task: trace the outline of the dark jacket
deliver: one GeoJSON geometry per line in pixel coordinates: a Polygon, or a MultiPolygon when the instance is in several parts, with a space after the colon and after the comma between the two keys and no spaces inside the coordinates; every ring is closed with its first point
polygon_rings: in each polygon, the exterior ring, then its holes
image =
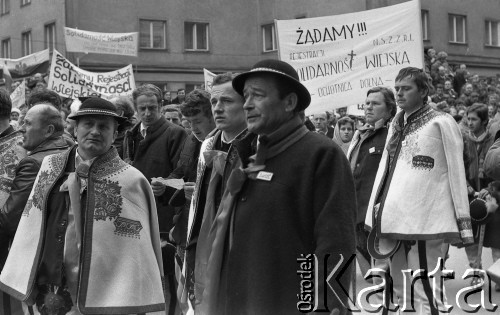
{"type": "MultiPolygon", "coordinates": [[[[353,170],[353,174],[356,191],[357,207],[357,223],[364,223],[371,193],[384,148],[388,132],[387,126],[386,128],[385,126],[374,131],[367,131],[369,134],[361,143],[353,170]]],[[[351,166],[353,163],[352,156],[348,156],[351,166]]]]}
{"type": "MultiPolygon", "coordinates": [[[[15,177],[13,181],[12,188],[9,197],[1,210],[0,217],[0,233],[9,238],[13,238],[23,211],[29,196],[32,190],[33,185],[44,158],[49,155],[61,152],[68,149],[69,147],[65,139],[61,136],[48,140],[41,144],[35,149],[29,153],[29,155],[20,161],[15,170],[15,177]]],[[[8,243],[2,241],[1,247],[8,246],[8,243]]]]}
{"type": "MultiPolygon", "coordinates": [[[[492,178],[496,181],[500,181],[500,139],[497,139],[494,143],[490,148],[486,155],[484,162],[484,170],[487,175],[492,178]]],[[[485,231],[484,242],[484,246],[493,248],[500,249],[500,208],[495,213],[491,214],[489,222],[487,222],[485,231]]],[[[499,197],[496,202],[500,202],[499,197]]],[[[498,192],[494,197],[498,196],[498,192]]]]}
{"type": "MultiPolygon", "coordinates": [[[[172,206],[179,207],[178,211],[173,218],[174,226],[171,232],[171,237],[176,245],[180,246],[184,250],[186,245],[188,220],[190,203],[185,198],[184,191],[182,190],[178,192],[172,188],[168,187],[162,197],[172,206]]],[[[169,178],[182,178],[186,182],[195,182],[197,174],[197,164],[202,142],[198,141],[195,136],[192,134],[186,138],[176,169],[170,174],[169,178]]]]}
{"type": "MultiPolygon", "coordinates": [[[[149,182],[152,177],[160,177],[167,178],[177,165],[181,151],[181,149],[186,137],[186,133],[184,129],[169,122],[162,116],[159,120],[152,125],[148,127],[145,140],[140,133],[140,123],[130,130],[126,132],[123,147],[124,160],[142,172],[149,182]]],[[[174,208],[164,204],[157,199],[157,206],[160,232],[169,232],[172,226],[172,220],[174,213],[174,208]]]]}
{"type": "MultiPolygon", "coordinates": [[[[344,264],[355,253],[355,202],[354,185],[350,168],[345,155],[332,141],[314,132],[308,132],[288,147],[287,135],[296,131],[297,126],[304,128],[299,121],[286,124],[273,140],[266,141],[270,147],[279,141],[283,148],[275,150],[271,157],[270,150],[263,147],[263,139],[260,139],[257,160],[260,152],[267,157],[264,162],[267,175],[260,179],[247,179],[236,194],[226,252],[222,263],[220,291],[218,302],[219,314],[298,314],[298,295],[301,289],[301,279],[297,272],[301,269],[300,258],[312,254],[318,255],[320,308],[323,306],[323,292],[327,292],[327,303],[330,311],[339,307],[342,315],[346,311],[330,289],[323,287],[324,257],[330,254],[327,267],[330,272],[343,256],[344,264]]],[[[340,280],[345,288],[349,288],[350,268],[346,267],[344,276],[340,280]]],[[[248,154],[240,152],[241,160],[247,160],[248,154]]],[[[341,297],[343,303],[348,299],[341,297]]]]}

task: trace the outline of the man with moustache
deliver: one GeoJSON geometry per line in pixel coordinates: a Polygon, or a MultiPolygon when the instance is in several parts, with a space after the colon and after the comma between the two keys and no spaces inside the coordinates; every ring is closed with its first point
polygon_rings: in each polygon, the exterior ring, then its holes
{"type": "Polygon", "coordinates": [[[224,73],[216,76],[213,81],[210,99],[216,130],[210,134],[201,146],[196,182],[190,207],[188,223],[188,231],[184,272],[186,279],[186,285],[179,287],[182,292],[181,303],[187,303],[188,298],[192,307],[196,310],[198,301],[195,289],[198,285],[200,278],[204,276],[206,265],[206,261],[201,257],[208,250],[211,245],[206,238],[213,220],[221,202],[229,176],[236,165],[239,158],[234,143],[239,140],[244,138],[247,134],[243,104],[244,100],[233,88],[231,83],[235,75],[231,73],[224,73]]]}
{"type": "MultiPolygon", "coordinates": [[[[375,179],[368,207],[366,223],[372,229],[368,238],[368,250],[374,259],[389,259],[391,275],[396,296],[395,303],[401,307],[400,311],[410,311],[410,307],[419,314],[437,314],[445,310],[446,296],[442,284],[431,286],[427,273],[435,269],[441,259],[445,257],[445,242],[463,243],[467,244],[473,242],[467,195],[466,177],[463,159],[463,140],[459,127],[450,115],[436,111],[427,104],[429,89],[427,77],[423,70],[412,67],[408,67],[400,70],[395,80],[396,100],[398,105],[402,110],[395,117],[389,129],[388,138],[375,179]],[[409,297],[404,295],[404,282],[402,270],[424,270],[423,277],[414,283],[415,299],[410,302],[409,297]]],[[[387,314],[394,306],[385,304],[382,314],[387,314]]]]}
{"type": "MultiPolygon", "coordinates": [[[[223,199],[208,238],[211,245],[202,294],[196,297],[202,300],[199,306],[201,314],[295,314],[312,311],[315,302],[300,294],[302,278],[297,274],[302,260],[306,261],[316,254],[319,275],[329,274],[340,261],[352,256],[355,251],[355,199],[354,184],[348,162],[340,148],[323,135],[308,131],[301,121],[300,114],[311,102],[309,91],[300,83],[296,70],[290,65],[280,60],[264,60],[255,64],[251,70],[236,77],[232,83],[233,88],[245,99],[244,108],[249,132],[258,135],[256,151],[240,142],[236,145],[240,157],[239,165],[230,175],[223,199]]],[[[347,314],[347,295],[337,297],[320,279],[316,293],[319,308],[329,313],[347,314]]],[[[339,279],[345,289],[350,287],[351,268],[346,267],[344,276],[339,279]]],[[[330,282],[337,293],[341,291],[337,284],[330,282]]]]}

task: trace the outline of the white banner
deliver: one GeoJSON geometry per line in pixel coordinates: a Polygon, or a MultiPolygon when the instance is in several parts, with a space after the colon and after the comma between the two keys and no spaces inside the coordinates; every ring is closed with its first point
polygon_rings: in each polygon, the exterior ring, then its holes
{"type": "Polygon", "coordinates": [[[12,59],[0,58],[0,63],[4,64],[8,68],[11,75],[13,79],[28,77],[33,75],[36,73],[44,73],[48,70],[50,57],[49,52],[49,48],[17,59],[12,59]]]}
{"type": "Polygon", "coordinates": [[[10,96],[13,108],[20,108],[25,104],[26,100],[25,94],[26,84],[25,80],[23,80],[21,84],[12,92],[10,96]]]}
{"type": "Polygon", "coordinates": [[[307,109],[308,113],[318,112],[351,105],[363,104],[368,90],[376,86],[394,87],[394,80],[400,69],[411,66],[423,69],[423,45],[421,32],[420,9],[418,0],[414,0],[400,4],[377,9],[335,16],[301,19],[275,21],[278,37],[280,59],[289,63],[297,70],[300,80],[308,89],[312,97],[311,106],[307,109]]]}
{"type": "Polygon", "coordinates": [[[62,96],[74,99],[79,97],[100,96],[108,98],[113,96],[131,94],[135,87],[135,83],[132,65],[113,71],[100,73],[86,71],[77,67],[69,61],[62,55],[54,49],[49,79],[48,88],[62,96]]]}
{"type": "Polygon", "coordinates": [[[204,68],[204,81],[205,89],[207,92],[211,92],[213,79],[217,75],[204,68]]]}
{"type": "Polygon", "coordinates": [[[93,53],[137,56],[138,50],[138,32],[128,33],[107,33],[93,32],[64,27],[64,31],[66,46],[66,50],[69,52],[76,52],[93,53]]]}

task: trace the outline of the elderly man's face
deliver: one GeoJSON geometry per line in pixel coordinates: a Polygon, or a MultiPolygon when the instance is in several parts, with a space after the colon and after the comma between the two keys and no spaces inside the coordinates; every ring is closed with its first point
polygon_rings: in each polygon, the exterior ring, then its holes
{"type": "Polygon", "coordinates": [[[31,151],[37,147],[51,135],[48,132],[49,126],[43,123],[42,119],[42,111],[45,105],[34,105],[26,114],[24,118],[22,126],[21,125],[20,130],[23,135],[23,146],[26,150],[31,151]]]}
{"type": "Polygon", "coordinates": [[[75,132],[77,137],[79,153],[86,159],[90,159],[101,155],[107,152],[116,138],[117,134],[116,128],[115,126],[116,122],[114,118],[107,116],[88,115],[88,116],[79,117],[76,125],[75,132]]]}
{"type": "Polygon", "coordinates": [[[327,129],[327,123],[328,123],[327,119],[327,115],[324,113],[314,114],[313,124],[314,123],[316,130],[323,131],[327,129]]]}
{"type": "Polygon", "coordinates": [[[286,98],[280,99],[278,88],[274,77],[268,73],[263,75],[256,75],[252,76],[245,81],[244,88],[244,95],[245,101],[244,108],[246,112],[248,130],[259,135],[269,134],[276,130],[287,120],[290,115],[286,109],[286,98]]]}

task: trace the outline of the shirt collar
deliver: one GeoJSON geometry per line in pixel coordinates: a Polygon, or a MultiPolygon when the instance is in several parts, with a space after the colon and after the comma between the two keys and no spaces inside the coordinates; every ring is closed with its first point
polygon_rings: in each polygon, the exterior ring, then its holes
{"type": "Polygon", "coordinates": [[[246,128],[242,130],[237,136],[232,139],[233,140],[228,141],[225,139],[224,132],[221,132],[221,139],[222,143],[226,144],[230,144],[236,139],[240,137],[247,129],[246,128]]]}
{"type": "Polygon", "coordinates": [[[141,122],[140,127],[140,132],[143,137],[145,137],[146,133],[146,131],[148,127],[146,126],[141,122]]]}
{"type": "Polygon", "coordinates": [[[90,167],[97,157],[91,158],[93,159],[87,160],[83,159],[83,157],[81,157],[78,151],[78,148],[77,148],[75,156],[75,169],[82,163],[84,163],[88,165],[90,167]]]}

